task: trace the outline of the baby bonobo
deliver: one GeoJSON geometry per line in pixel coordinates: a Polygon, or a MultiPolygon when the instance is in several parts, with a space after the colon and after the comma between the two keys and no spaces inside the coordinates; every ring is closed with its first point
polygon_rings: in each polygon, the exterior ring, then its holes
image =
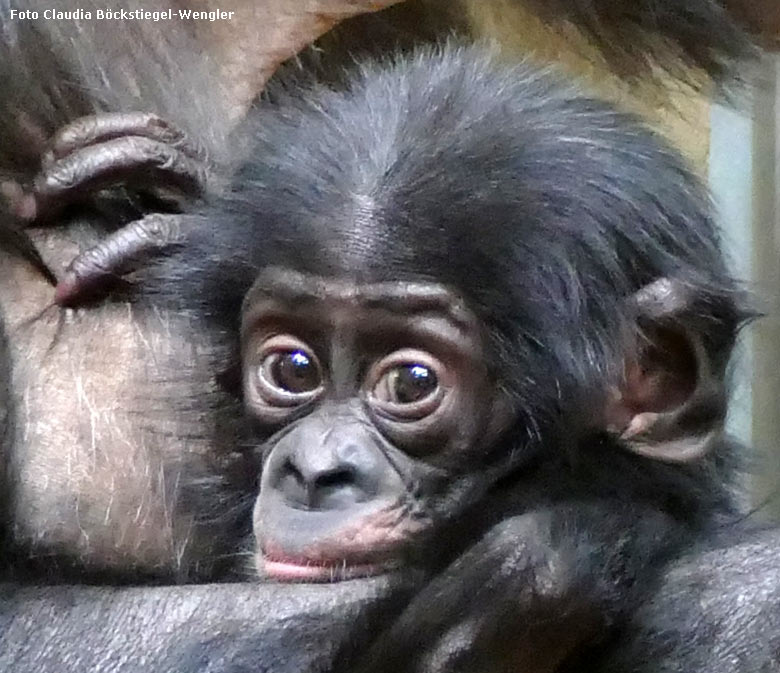
{"type": "Polygon", "coordinates": [[[242,322],[244,396],[248,411],[262,429],[280,429],[264,462],[260,493],[253,515],[262,572],[278,579],[330,579],[377,573],[398,566],[419,537],[431,531],[443,515],[424,503],[448,496],[450,476],[447,465],[463,462],[474,446],[491,446],[511,422],[511,404],[489,371],[480,321],[456,293],[435,282],[380,280],[353,281],[271,267],[262,273],[248,295],[242,322]]]}
{"type": "Polygon", "coordinates": [[[243,405],[244,419],[226,439],[232,450],[256,455],[263,470],[253,516],[257,569],[266,578],[288,581],[335,581],[390,572],[426,574],[419,593],[371,650],[365,671],[582,670],[650,591],[671,560],[708,542],[714,526],[733,516],[731,472],[733,448],[723,437],[725,366],[745,313],[740,291],[725,269],[706,193],[675,152],[633,119],[528,66],[500,66],[481,50],[449,47],[363,68],[345,91],[317,87],[302,95],[275,91],[252,118],[254,142],[228,193],[212,200],[177,255],[162,264],[163,287],[215,337],[214,356],[220,379],[243,405]]]}

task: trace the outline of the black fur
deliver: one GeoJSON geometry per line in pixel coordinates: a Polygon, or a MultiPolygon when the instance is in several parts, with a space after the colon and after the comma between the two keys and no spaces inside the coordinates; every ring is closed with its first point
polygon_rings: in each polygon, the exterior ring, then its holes
{"type": "Polygon", "coordinates": [[[465,485],[483,481],[467,504],[437,503],[445,532],[429,545],[430,560],[440,572],[372,653],[365,670],[426,670],[421,653],[438,653],[437,637],[476,609],[480,626],[454,660],[477,668],[499,664],[496,644],[516,637],[517,622],[565,624],[547,613],[587,614],[592,620],[565,664],[577,671],[651,590],[667,562],[682,551],[707,545],[714,530],[739,518],[734,495],[737,458],[734,445],[722,438],[707,457],[684,466],[637,456],[594,426],[607,387],[621,381],[625,337],[637,329],[629,298],[659,277],[675,279],[693,298],[683,320],[700,337],[717,380],[724,385],[726,363],[739,328],[750,315],[743,293],[724,267],[707,193],[676,153],[637,120],[560,82],[553,74],[524,66],[499,66],[481,50],[448,47],[364,68],[343,92],[320,86],[299,94],[281,93],[256,109],[248,132],[256,138],[229,192],[200,213],[209,225],[195,229],[182,254],[158,266],[163,293],[172,288],[178,306],[206,319],[208,331],[225,339],[215,350],[215,366],[230,367],[238,363],[238,325],[243,298],[262,268],[276,266],[360,281],[439,281],[463,294],[490,334],[490,361],[496,381],[510,392],[519,417],[505,442],[463,459],[453,470],[465,485]],[[551,607],[540,586],[540,604],[530,608],[520,597],[535,590],[536,572],[560,562],[567,570],[551,607]],[[547,522],[532,540],[522,537],[527,517],[547,522]],[[413,636],[421,640],[415,652],[398,644],[413,636]]]}

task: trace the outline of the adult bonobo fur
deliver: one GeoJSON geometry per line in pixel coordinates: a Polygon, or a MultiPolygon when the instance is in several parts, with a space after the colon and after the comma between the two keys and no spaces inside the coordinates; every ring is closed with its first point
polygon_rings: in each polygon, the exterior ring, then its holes
{"type": "Polygon", "coordinates": [[[745,64],[758,54],[750,33],[766,30],[768,21],[749,27],[738,20],[746,15],[742,8],[750,4],[741,0],[581,0],[411,0],[397,4],[382,12],[365,14],[347,20],[324,36],[313,51],[303,55],[306,65],[321,64],[324,77],[338,77],[339,71],[332,67],[334,55],[375,54],[387,53],[389,46],[406,47],[441,38],[453,32],[470,40],[485,38],[505,41],[520,52],[528,49],[529,28],[524,30],[523,23],[538,21],[537,26],[566,37],[576,53],[585,44],[592,48],[591,57],[608,70],[629,81],[655,80],[668,87],[671,79],[684,82],[696,88],[714,83],[718,88],[727,89],[737,81],[748,79],[745,64]],[[513,35],[517,26],[520,36],[513,35]]]}
{"type": "MultiPolygon", "coordinates": [[[[3,457],[10,484],[2,489],[9,505],[2,515],[2,528],[12,536],[1,557],[21,559],[14,570],[54,577],[69,572],[81,580],[86,572],[126,579],[141,576],[185,577],[197,566],[209,577],[202,558],[189,563],[182,552],[194,541],[186,521],[175,516],[176,470],[160,467],[163,454],[180,457],[196,447],[197,421],[183,417],[174,400],[186,391],[160,386],[169,358],[194,359],[197,348],[191,338],[172,338],[169,319],[115,300],[69,316],[52,306],[52,283],[75,255],[150,209],[173,209],[181,198],[193,198],[192,190],[173,179],[176,166],[166,162],[168,146],[181,139],[153,115],[143,117],[135,138],[108,136],[121,157],[129,146],[145,154],[143,167],[126,171],[117,189],[98,191],[115,183],[91,178],[102,165],[92,153],[89,173],[69,161],[67,133],[50,140],[69,123],[102,111],[164,114],[201,152],[201,163],[217,162],[226,146],[227,116],[218,94],[210,101],[191,97],[192,90],[219,90],[219,82],[207,63],[198,63],[195,44],[184,31],[166,31],[159,23],[132,23],[111,32],[102,21],[13,20],[8,2],[1,8],[0,88],[3,92],[0,138],[0,310],[5,314],[11,362],[9,383],[16,417],[3,457]],[[167,142],[156,142],[154,132],[167,142]]],[[[23,9],[46,9],[33,3],[23,9]]]]}
{"type": "Polygon", "coordinates": [[[158,267],[160,291],[205,324],[203,332],[223,337],[214,347],[213,364],[245,410],[245,424],[235,430],[235,445],[263,460],[263,473],[253,517],[258,570],[273,579],[330,581],[418,567],[431,581],[370,654],[364,670],[582,670],[648,596],[672,559],[710,543],[716,530],[737,520],[734,492],[735,447],[724,437],[725,369],[738,329],[749,314],[741,291],[724,266],[706,192],[673,150],[631,117],[579,93],[542,70],[498,65],[481,50],[446,47],[363,69],[343,92],[322,87],[259,106],[249,132],[255,139],[229,191],[206,206],[180,253],[158,267]]]}

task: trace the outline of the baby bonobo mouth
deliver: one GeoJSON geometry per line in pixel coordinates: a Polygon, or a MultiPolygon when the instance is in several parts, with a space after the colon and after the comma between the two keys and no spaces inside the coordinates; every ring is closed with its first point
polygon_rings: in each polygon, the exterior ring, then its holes
{"type": "Polygon", "coordinates": [[[364,555],[355,557],[329,558],[313,556],[294,556],[261,550],[257,555],[257,566],[261,575],[271,580],[283,582],[336,582],[379,575],[392,571],[398,567],[398,561],[387,557],[370,559],[364,555]]]}

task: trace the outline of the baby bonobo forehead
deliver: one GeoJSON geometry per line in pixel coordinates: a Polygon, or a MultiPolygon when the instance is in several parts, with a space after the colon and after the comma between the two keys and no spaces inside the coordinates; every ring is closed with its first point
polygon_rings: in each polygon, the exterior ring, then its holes
{"type": "Polygon", "coordinates": [[[390,323],[409,323],[413,327],[432,327],[442,338],[456,342],[472,342],[480,333],[478,319],[457,293],[439,283],[416,281],[361,282],[354,279],[330,278],[279,268],[269,268],[262,272],[245,298],[243,313],[243,331],[250,331],[255,323],[270,316],[292,316],[312,326],[320,325],[332,328],[369,332],[373,329],[382,330],[390,323]]]}

